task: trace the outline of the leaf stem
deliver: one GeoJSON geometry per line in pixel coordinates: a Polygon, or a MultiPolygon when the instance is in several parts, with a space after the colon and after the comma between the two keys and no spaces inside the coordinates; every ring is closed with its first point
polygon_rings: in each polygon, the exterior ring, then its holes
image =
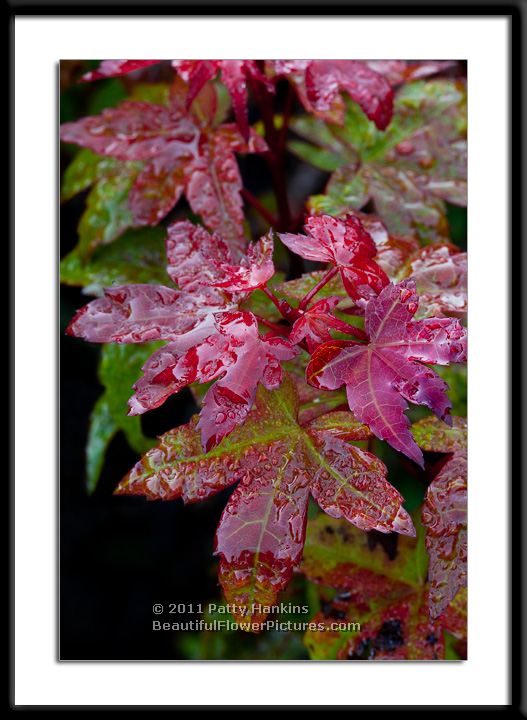
{"type": "Polygon", "coordinates": [[[268,320],[259,315],[255,315],[258,322],[272,329],[280,334],[288,337],[289,335],[290,328],[286,328],[286,327],[268,320]]]}
{"type": "Polygon", "coordinates": [[[338,267],[331,267],[321,279],[302,299],[299,304],[298,309],[300,310],[304,310],[315,295],[336,275],[338,271],[338,267]]]}
{"type": "Polygon", "coordinates": [[[336,324],[332,328],[341,332],[354,336],[361,340],[367,341],[369,339],[367,334],[361,329],[355,326],[345,322],[334,316],[333,317],[336,324]]]}
{"type": "Polygon", "coordinates": [[[278,229],[282,231],[288,231],[292,229],[292,219],[287,192],[284,169],[284,145],[282,141],[282,134],[277,132],[274,122],[273,94],[258,82],[252,82],[253,93],[261,115],[265,133],[265,139],[269,148],[269,152],[265,156],[270,172],[278,210],[278,229]]]}
{"type": "Polygon", "coordinates": [[[261,289],[274,304],[277,308],[282,316],[289,322],[293,322],[298,316],[298,311],[290,306],[288,302],[284,300],[278,298],[267,286],[263,286],[261,289]]]}
{"type": "Polygon", "coordinates": [[[282,154],[285,150],[290,117],[293,104],[293,99],[294,95],[293,90],[289,83],[282,116],[282,125],[279,137],[279,146],[282,154]]]}

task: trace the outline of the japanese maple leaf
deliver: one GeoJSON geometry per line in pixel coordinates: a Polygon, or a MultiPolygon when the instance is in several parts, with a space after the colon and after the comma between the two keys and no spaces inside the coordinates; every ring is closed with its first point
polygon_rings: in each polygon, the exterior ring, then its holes
{"type": "Polygon", "coordinates": [[[273,273],[272,258],[272,239],[268,237],[251,247],[242,267],[228,264],[229,273],[244,280],[236,285],[236,293],[225,293],[209,285],[222,275],[222,263],[233,262],[228,248],[219,237],[184,221],[169,226],[167,241],[168,274],[182,290],[177,290],[159,285],[130,285],[106,289],[104,296],[89,303],[77,313],[68,327],[68,334],[94,342],[138,343],[154,340],[169,340],[169,344],[154,353],[144,367],[144,375],[135,386],[137,393],[130,401],[131,414],[138,414],[159,406],[170,395],[192,382],[218,380],[205,397],[200,425],[204,444],[209,448],[244,420],[252,405],[257,384],[261,382],[268,388],[276,387],[281,381],[280,361],[294,357],[298,351],[287,339],[259,337],[256,317],[249,312],[236,312],[232,305],[266,281],[262,277],[273,273]],[[260,254],[265,256],[264,268],[260,263],[260,254]]]}
{"type": "Polygon", "coordinates": [[[239,130],[244,138],[248,143],[250,135],[247,106],[248,102],[247,79],[252,80],[265,86],[269,92],[274,92],[274,84],[259,70],[256,60],[174,60],[171,64],[188,85],[187,108],[190,106],[207,81],[212,79],[220,72],[222,81],[230,94],[235,117],[239,130]]]}
{"type": "Polygon", "coordinates": [[[448,453],[449,457],[428,487],[422,512],[422,523],[427,528],[426,546],[430,559],[429,573],[430,591],[430,615],[435,618],[442,614],[461,588],[466,587],[467,581],[467,423],[465,418],[457,417],[453,418],[453,426],[449,427],[432,417],[424,419],[413,425],[412,430],[416,442],[425,451],[448,453]]]}
{"type": "MultiPolygon", "coordinates": [[[[395,281],[412,274],[408,272],[401,277],[403,266],[416,256],[420,248],[418,239],[412,235],[396,235],[390,232],[379,216],[369,213],[364,213],[360,211],[350,211],[345,215],[352,215],[358,218],[365,229],[371,236],[375,243],[377,251],[376,262],[384,271],[390,280],[395,281]]],[[[423,302],[422,297],[419,302],[423,302]]]]}
{"type": "Polygon", "coordinates": [[[115,77],[145,68],[159,63],[161,60],[103,60],[97,70],[89,72],[82,76],[82,80],[87,82],[110,77],[115,77]]]}
{"type": "Polygon", "coordinates": [[[309,525],[301,570],[311,581],[319,584],[322,610],[309,620],[312,624],[305,636],[304,641],[312,659],[377,660],[434,660],[445,659],[445,632],[452,634],[461,644],[466,641],[466,594],[463,590],[448,602],[439,616],[431,617],[427,609],[431,588],[427,580],[427,562],[423,528],[418,526],[417,537],[398,536],[394,549],[388,554],[373,532],[366,534],[346,525],[342,520],[334,520],[320,515],[309,525]],[[339,591],[329,600],[326,596],[324,587],[329,587],[339,591]],[[346,623],[358,623],[354,627],[346,628],[346,623]]]}
{"type": "Polygon", "coordinates": [[[333,264],[339,271],[346,290],[353,300],[367,299],[378,293],[389,281],[386,275],[373,259],[377,252],[375,243],[358,218],[350,215],[342,219],[334,218],[328,215],[309,217],[305,224],[306,235],[286,233],[279,234],[280,239],[291,250],[306,259],[333,264]]]}
{"type": "Polygon", "coordinates": [[[202,123],[181,107],[180,87],[175,87],[169,106],[157,105],[148,102],[126,101],[114,108],[104,110],[101,115],[88,117],[61,126],[61,139],[88,148],[101,155],[110,156],[122,161],[141,161],[145,165],[134,180],[129,196],[129,204],[132,214],[132,223],[136,226],[157,224],[175,205],[184,192],[193,211],[200,215],[209,228],[220,233],[223,239],[239,253],[244,248],[242,182],[234,152],[264,152],[267,148],[265,142],[254,132],[245,143],[234,126],[227,124],[214,128],[208,122],[202,123]]]}
{"type": "Polygon", "coordinates": [[[358,104],[369,119],[374,121],[380,130],[384,130],[390,122],[393,112],[393,91],[388,81],[380,74],[369,67],[366,62],[354,60],[281,60],[268,62],[269,67],[279,76],[291,77],[299,92],[299,96],[308,112],[315,112],[326,117],[331,116],[334,122],[342,124],[344,120],[344,104],[340,93],[345,92],[358,104]]]}
{"type": "Polygon", "coordinates": [[[263,387],[258,388],[255,405],[245,423],[221,441],[211,454],[202,451],[196,418],[186,425],[172,430],[161,438],[159,445],[143,457],[118,487],[117,494],[143,495],[150,499],[170,500],[180,498],[189,503],[204,499],[233,484],[238,483],[225,508],[216,535],[216,552],[220,558],[220,579],[227,601],[236,605],[235,615],[238,619],[257,623],[267,616],[262,608],[274,604],[280,591],[285,587],[301,559],[305,535],[308,500],[310,493],[325,513],[336,518],[344,518],[363,530],[376,529],[384,533],[395,532],[411,535],[415,533],[410,517],[402,506],[403,498],[386,480],[386,467],[379,459],[348,441],[368,439],[369,430],[355,420],[349,412],[329,413],[303,426],[298,424],[298,398],[292,380],[286,376],[280,388],[271,393],[263,387]]]}
{"type": "Polygon", "coordinates": [[[423,467],[423,457],[409,430],[409,422],[404,413],[408,406],[407,401],[428,407],[441,419],[450,424],[449,412],[451,404],[446,393],[448,386],[433,370],[422,363],[447,365],[451,362],[466,362],[466,330],[457,320],[445,318],[413,320],[419,301],[413,280],[405,280],[397,285],[388,284],[379,295],[367,304],[365,312],[365,330],[369,338],[368,344],[337,340],[323,344],[315,351],[306,371],[307,380],[316,387],[333,390],[345,384],[349,406],[359,420],[369,426],[373,433],[423,467]]]}

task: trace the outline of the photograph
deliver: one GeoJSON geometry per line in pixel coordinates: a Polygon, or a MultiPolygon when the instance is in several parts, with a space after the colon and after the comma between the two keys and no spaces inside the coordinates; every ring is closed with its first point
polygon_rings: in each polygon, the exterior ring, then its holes
{"type": "Polygon", "coordinates": [[[58,191],[60,302],[56,331],[59,347],[59,462],[58,659],[62,661],[467,661],[467,460],[469,444],[467,417],[468,258],[467,253],[467,81],[472,65],[464,59],[445,57],[437,59],[191,59],[165,60],[61,59],[58,68],[60,197],[58,191]]]}

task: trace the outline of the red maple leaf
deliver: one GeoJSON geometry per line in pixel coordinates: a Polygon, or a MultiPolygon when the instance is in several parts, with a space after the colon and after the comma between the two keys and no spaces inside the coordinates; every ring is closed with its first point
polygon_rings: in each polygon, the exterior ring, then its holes
{"type": "Polygon", "coordinates": [[[389,281],[385,273],[373,259],[377,252],[376,244],[357,216],[349,215],[340,220],[327,215],[309,217],[305,224],[306,235],[286,233],[279,234],[280,239],[290,249],[306,259],[322,262],[331,263],[340,273],[345,289],[353,300],[367,299],[377,294],[389,281]]]}
{"type": "Polygon", "coordinates": [[[451,404],[446,393],[448,387],[436,372],[421,363],[446,364],[466,361],[466,330],[457,320],[445,318],[413,320],[419,301],[413,280],[406,280],[397,285],[391,284],[367,304],[365,312],[365,330],[369,338],[369,344],[340,340],[328,342],[317,348],[307,368],[307,380],[316,387],[333,390],[345,385],[350,408],[359,420],[369,426],[376,436],[386,441],[422,466],[423,457],[409,430],[409,422],[404,413],[408,401],[429,407],[440,419],[451,423],[449,412],[451,404]]]}
{"type": "MultiPolygon", "coordinates": [[[[412,235],[401,236],[390,233],[380,217],[374,214],[354,210],[347,213],[358,218],[365,229],[371,236],[375,243],[377,251],[376,262],[384,271],[390,280],[394,281],[402,279],[401,274],[403,266],[418,253],[420,247],[418,239],[412,235]]],[[[420,302],[422,303],[421,293],[420,302]]]]}
{"type": "Polygon", "coordinates": [[[366,62],[353,60],[281,60],[268,62],[271,71],[280,76],[290,77],[299,92],[299,96],[307,111],[329,118],[342,125],[344,119],[344,103],[340,93],[345,92],[358,104],[369,119],[374,121],[380,130],[384,130],[390,122],[393,112],[393,92],[390,84],[381,74],[370,68],[366,62]]]}
{"type": "Polygon", "coordinates": [[[367,337],[361,330],[339,319],[331,312],[342,299],[338,297],[329,297],[320,299],[305,311],[298,311],[302,313],[293,325],[289,337],[292,342],[297,344],[305,340],[310,354],[321,344],[331,340],[330,329],[354,335],[363,339],[367,337]]]}

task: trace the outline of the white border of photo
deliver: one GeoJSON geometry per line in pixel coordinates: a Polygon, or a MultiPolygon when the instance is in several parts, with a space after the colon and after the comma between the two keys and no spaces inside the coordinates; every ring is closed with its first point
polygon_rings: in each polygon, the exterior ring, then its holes
{"type": "Polygon", "coordinates": [[[457,18],[300,17],[286,18],[180,18],[168,17],[19,17],[15,19],[15,653],[15,706],[76,705],[502,705],[508,703],[509,564],[508,549],[509,485],[508,338],[509,169],[509,22],[507,17],[457,18]],[[242,58],[376,58],[467,59],[469,83],[469,287],[470,311],[469,390],[469,660],[462,662],[326,663],[182,662],[60,662],[57,658],[57,524],[57,337],[58,67],[59,59],[100,58],[221,58],[226,56],[242,58]]]}

